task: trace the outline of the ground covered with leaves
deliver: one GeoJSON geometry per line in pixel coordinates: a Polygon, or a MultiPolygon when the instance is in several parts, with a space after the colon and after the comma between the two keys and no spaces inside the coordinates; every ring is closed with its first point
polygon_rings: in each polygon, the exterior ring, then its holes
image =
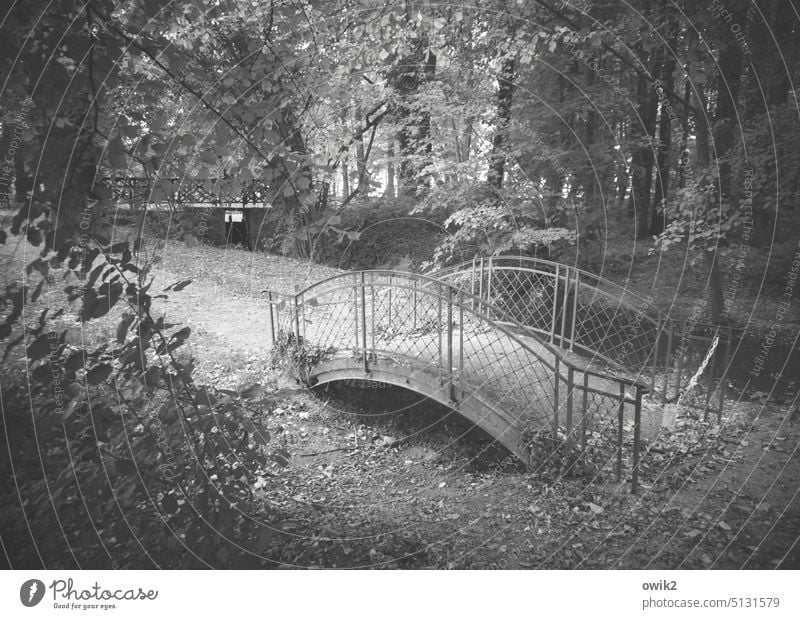
{"type": "MultiPolygon", "coordinates": [[[[279,564],[316,567],[371,566],[401,567],[676,568],[799,567],[800,463],[797,450],[800,429],[798,411],[767,402],[729,401],[723,426],[705,423],[686,410],[675,428],[650,443],[643,464],[644,488],[638,497],[629,494],[629,484],[616,485],[612,479],[564,478],[556,474],[531,476],[486,435],[443,407],[403,390],[365,383],[307,393],[272,369],[264,347],[253,344],[252,334],[266,328],[265,312],[220,314],[223,308],[200,308],[187,296],[173,295],[175,315],[205,326],[195,342],[199,373],[232,386],[255,380],[287,394],[279,407],[265,413],[265,423],[276,430],[292,456],[288,466],[264,475],[258,493],[276,526],[258,540],[265,556],[279,564]],[[245,341],[230,346],[237,333],[245,341]]],[[[244,254],[251,262],[249,272],[283,284],[320,275],[303,262],[292,268],[290,260],[244,254]]],[[[200,295],[206,277],[187,288],[200,295]]],[[[219,285],[226,291],[242,290],[239,283],[219,285]]]]}
{"type": "MultiPolygon", "coordinates": [[[[646,442],[640,494],[632,496],[628,479],[617,485],[612,475],[569,477],[558,471],[528,472],[488,436],[448,409],[402,389],[357,382],[307,391],[276,367],[270,350],[268,314],[260,292],[269,286],[288,293],[301,282],[327,275],[333,271],[283,258],[169,242],[154,274],[153,291],[173,287],[166,298],[156,299],[155,313],[193,329],[181,355],[194,359],[196,381],[222,389],[255,388],[263,397],[254,414],[289,458],[250,472],[252,504],[258,523],[216,547],[217,557],[206,558],[211,565],[228,566],[230,556],[242,555],[238,567],[395,568],[800,568],[800,472],[798,411],[782,403],[744,400],[727,402],[723,424],[706,423],[683,410],[675,427],[646,442]]],[[[101,320],[85,325],[78,338],[108,338],[110,326],[101,320]]],[[[40,304],[59,293],[55,287],[44,291],[40,304]]]]}

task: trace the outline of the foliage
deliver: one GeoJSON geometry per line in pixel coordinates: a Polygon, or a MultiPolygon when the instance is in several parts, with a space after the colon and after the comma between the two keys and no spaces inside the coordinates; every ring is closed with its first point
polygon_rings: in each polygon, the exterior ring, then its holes
{"type": "Polygon", "coordinates": [[[463,256],[494,255],[510,252],[521,255],[535,255],[542,250],[549,251],[556,244],[574,242],[574,233],[563,227],[548,226],[548,222],[542,212],[524,192],[514,193],[514,185],[500,192],[484,183],[452,187],[448,192],[443,188],[434,192],[414,212],[424,211],[430,204],[434,214],[447,213],[453,209],[443,223],[447,234],[434,252],[431,266],[441,266],[455,260],[464,260],[463,256]]]}
{"type": "MultiPolygon", "coordinates": [[[[6,409],[16,414],[5,417],[5,431],[14,445],[14,465],[26,473],[17,478],[20,496],[35,503],[36,542],[49,565],[68,565],[62,542],[70,545],[86,534],[86,518],[101,532],[100,538],[124,566],[189,566],[179,549],[188,548],[197,564],[246,565],[248,560],[225,541],[235,533],[245,538],[255,533],[247,514],[257,508],[249,483],[272,457],[285,463],[285,452],[269,452],[270,434],[258,420],[273,403],[257,385],[236,392],[197,385],[192,379],[193,361],[177,356],[192,330],[154,318],[150,312],[152,298],[146,281],[150,265],[136,266],[127,244],[111,247],[92,242],[86,251],[70,240],[44,254],[40,264],[47,275],[64,272],[65,293],[78,302],[77,320],[82,324],[101,319],[120,303],[127,307],[118,318],[114,338],[95,346],[70,344],[69,329],[52,330],[46,308],[34,327],[19,324],[20,309],[37,295],[19,286],[9,286],[4,296],[6,340],[19,332],[5,351],[24,338],[28,381],[12,383],[4,396],[6,409]],[[48,453],[47,463],[39,472],[29,459],[37,453],[48,453]],[[53,515],[61,519],[63,530],[53,526],[53,515]],[[52,500],[42,502],[47,487],[52,500]],[[141,552],[143,540],[149,547],[141,552]]],[[[97,551],[72,558],[79,563],[104,560],[97,551]]],[[[170,287],[175,292],[191,283],[187,280],[170,287]]]]}
{"type": "Polygon", "coordinates": [[[280,331],[276,336],[276,343],[272,350],[273,366],[281,368],[289,376],[304,385],[309,385],[309,374],[314,367],[323,361],[332,357],[336,352],[335,347],[325,347],[317,345],[307,345],[302,338],[298,338],[292,331],[280,331]]]}

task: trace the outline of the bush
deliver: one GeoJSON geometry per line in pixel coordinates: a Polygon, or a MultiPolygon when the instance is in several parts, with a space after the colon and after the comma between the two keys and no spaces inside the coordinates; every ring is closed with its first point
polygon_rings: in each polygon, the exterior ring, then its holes
{"type": "MultiPolygon", "coordinates": [[[[152,264],[136,263],[137,249],[126,242],[108,245],[110,223],[100,218],[92,229],[80,235],[77,226],[33,243],[43,247],[41,254],[27,269],[41,280],[33,290],[22,284],[9,284],[0,298],[3,317],[0,339],[6,340],[4,360],[24,341],[27,371],[15,370],[4,383],[2,431],[11,450],[0,466],[4,496],[18,499],[4,501],[0,509],[5,539],[17,540],[7,550],[15,567],[48,568],[93,567],[253,567],[253,556],[242,549],[251,545],[257,552],[260,523],[251,517],[260,509],[250,487],[256,475],[267,466],[286,464],[288,455],[283,448],[270,449],[271,435],[258,419],[275,404],[258,385],[234,392],[196,384],[192,378],[193,362],[179,355],[192,330],[151,316],[147,277],[152,264]],[[45,281],[54,281],[57,270],[65,278],[67,300],[77,302],[77,320],[82,329],[124,305],[111,334],[89,344],[56,325],[67,308],[43,310],[34,324],[22,324],[23,309],[38,300],[45,281]]],[[[32,221],[19,212],[18,231],[31,239],[30,228],[49,230],[47,218],[32,221]]],[[[185,281],[170,286],[172,295],[191,283],[185,281]]]]}

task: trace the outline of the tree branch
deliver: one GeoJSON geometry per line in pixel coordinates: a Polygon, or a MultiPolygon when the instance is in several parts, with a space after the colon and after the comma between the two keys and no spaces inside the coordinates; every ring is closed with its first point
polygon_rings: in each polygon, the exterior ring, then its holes
{"type": "MultiPolygon", "coordinates": [[[[633,61],[626,57],[611,46],[604,42],[600,42],[602,47],[618,59],[625,65],[632,69],[639,75],[644,76],[652,85],[656,81],[648,70],[642,65],[640,61],[633,61]]],[[[692,113],[696,116],[701,115],[702,112],[687,102],[677,93],[672,89],[663,84],[659,84],[665,94],[676,103],[680,105],[692,113]]],[[[581,30],[580,25],[562,12],[542,0],[533,0],[538,4],[543,7],[558,18],[565,22],[575,31],[581,30]]],[[[604,27],[598,21],[590,17],[599,26],[604,27]]]]}

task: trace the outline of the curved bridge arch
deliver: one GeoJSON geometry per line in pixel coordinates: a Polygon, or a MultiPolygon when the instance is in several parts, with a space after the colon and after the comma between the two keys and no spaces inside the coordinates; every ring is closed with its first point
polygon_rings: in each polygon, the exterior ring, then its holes
{"type": "Polygon", "coordinates": [[[527,464],[532,465],[530,437],[546,430],[556,441],[560,435],[566,453],[585,453],[588,440],[603,433],[617,452],[616,473],[622,475],[623,417],[631,419],[635,461],[638,455],[642,384],[627,376],[596,372],[577,362],[565,351],[530,332],[505,311],[449,283],[426,276],[392,271],[362,271],[339,274],[318,282],[291,296],[270,295],[273,342],[287,337],[302,345],[308,364],[303,378],[310,386],[341,380],[374,380],[404,387],[449,406],[489,433],[527,464]]]}

